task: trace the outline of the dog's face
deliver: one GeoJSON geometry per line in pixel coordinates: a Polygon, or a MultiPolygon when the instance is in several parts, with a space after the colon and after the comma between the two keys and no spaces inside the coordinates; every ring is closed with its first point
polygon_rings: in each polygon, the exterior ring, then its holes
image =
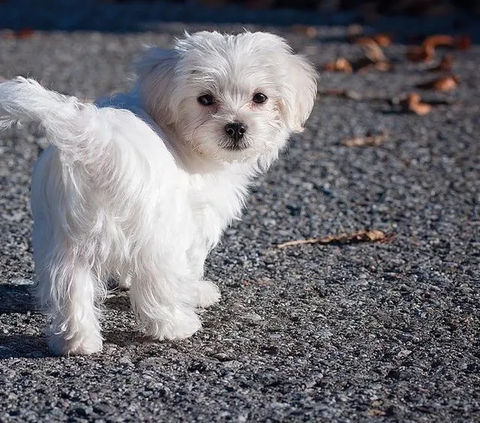
{"type": "Polygon", "coordinates": [[[206,158],[222,162],[247,161],[254,160],[267,165],[276,157],[291,132],[300,132],[312,109],[316,93],[316,72],[306,60],[293,54],[283,39],[268,33],[243,33],[239,35],[224,35],[214,32],[199,32],[178,41],[174,50],[167,52],[151,48],[138,64],[141,92],[148,112],[161,127],[168,127],[196,153],[206,158]]]}

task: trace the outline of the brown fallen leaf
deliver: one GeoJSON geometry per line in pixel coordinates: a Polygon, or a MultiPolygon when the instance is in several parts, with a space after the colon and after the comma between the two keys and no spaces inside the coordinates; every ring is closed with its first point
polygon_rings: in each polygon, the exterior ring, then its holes
{"type": "Polygon", "coordinates": [[[349,138],[342,141],[342,145],[349,147],[357,147],[374,146],[378,146],[388,139],[388,132],[382,132],[384,133],[373,135],[368,135],[364,137],[359,137],[349,138]]]}
{"type": "Polygon", "coordinates": [[[355,42],[361,46],[364,52],[365,56],[359,59],[352,64],[353,68],[356,72],[364,73],[370,70],[387,71],[392,70],[392,65],[388,61],[380,46],[373,38],[369,37],[359,37],[355,42]]]}
{"type": "Polygon", "coordinates": [[[360,34],[351,39],[352,44],[356,44],[360,45],[372,42],[372,41],[375,42],[371,36],[368,36],[360,34]]]}
{"type": "Polygon", "coordinates": [[[372,37],[373,39],[379,46],[384,47],[390,46],[392,42],[392,38],[390,35],[386,34],[377,34],[372,37]]]}
{"type": "Polygon", "coordinates": [[[441,47],[453,47],[463,51],[471,47],[471,38],[466,35],[460,36],[456,38],[449,35],[438,34],[426,37],[420,46],[411,47],[407,52],[407,56],[411,61],[420,62],[429,62],[434,60],[436,48],[441,47]]]}
{"type": "Polygon", "coordinates": [[[423,89],[429,89],[439,91],[449,91],[456,88],[460,81],[459,77],[455,75],[451,74],[451,75],[440,77],[428,82],[419,84],[418,83],[417,87],[423,89]]]}
{"type": "Polygon", "coordinates": [[[371,70],[375,70],[385,72],[391,71],[393,67],[391,63],[387,62],[373,62],[367,58],[362,58],[353,64],[354,70],[359,73],[364,73],[371,70]]]}
{"type": "Polygon", "coordinates": [[[277,245],[278,248],[284,248],[286,247],[304,244],[325,244],[338,245],[351,244],[365,242],[387,242],[393,239],[394,234],[385,234],[384,232],[377,230],[365,230],[348,234],[344,233],[337,235],[320,238],[315,238],[300,240],[296,240],[290,241],[277,245]]]}
{"type": "Polygon", "coordinates": [[[411,112],[420,115],[424,115],[430,112],[432,107],[428,104],[421,101],[421,96],[417,93],[410,93],[406,98],[400,101],[400,105],[403,111],[407,112],[411,112]]]}
{"type": "Polygon", "coordinates": [[[430,62],[434,59],[435,55],[435,49],[431,45],[423,46],[416,46],[410,47],[407,51],[407,56],[410,61],[415,62],[430,62]]]}
{"type": "Polygon", "coordinates": [[[30,28],[22,28],[22,29],[14,31],[9,29],[5,29],[0,31],[0,37],[6,39],[27,39],[33,37],[34,33],[34,30],[30,28]]]}
{"type": "Polygon", "coordinates": [[[455,40],[453,36],[447,35],[434,35],[426,37],[422,44],[423,46],[427,46],[428,45],[435,49],[436,48],[442,46],[446,47],[450,47],[454,45],[455,40]]]}
{"type": "Polygon", "coordinates": [[[27,39],[33,37],[34,33],[34,30],[30,28],[23,28],[17,31],[16,32],[16,37],[20,39],[27,39]]]}
{"type": "Polygon", "coordinates": [[[338,72],[351,73],[353,72],[352,66],[349,61],[344,58],[338,58],[335,62],[330,62],[324,65],[323,70],[334,72],[338,72]]]}
{"type": "Polygon", "coordinates": [[[382,49],[376,41],[371,38],[367,37],[361,37],[357,42],[363,49],[366,57],[375,63],[380,62],[387,62],[387,59],[384,54],[382,49]]]}
{"type": "Polygon", "coordinates": [[[453,67],[453,56],[450,54],[446,54],[442,59],[440,63],[432,68],[431,68],[427,70],[431,72],[442,71],[451,71],[453,67]]]}

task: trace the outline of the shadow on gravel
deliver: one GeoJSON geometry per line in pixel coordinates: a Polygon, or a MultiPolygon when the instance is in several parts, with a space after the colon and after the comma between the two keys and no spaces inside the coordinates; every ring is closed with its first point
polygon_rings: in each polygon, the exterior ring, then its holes
{"type": "Polygon", "coordinates": [[[155,341],[150,338],[144,337],[140,332],[133,330],[114,330],[110,331],[102,332],[103,337],[105,342],[113,344],[118,347],[128,347],[134,344],[143,344],[154,343],[155,341]]]}
{"type": "Polygon", "coordinates": [[[128,296],[128,291],[115,290],[108,296],[105,302],[106,309],[111,309],[119,311],[129,312],[131,310],[129,297],[128,296]]]}
{"type": "Polygon", "coordinates": [[[29,358],[45,357],[50,355],[43,335],[34,335],[23,333],[19,333],[22,328],[28,328],[29,312],[34,312],[38,311],[35,303],[32,285],[22,285],[0,284],[0,319],[5,315],[16,313],[25,315],[21,317],[22,322],[15,329],[16,333],[0,334],[0,359],[28,357],[29,358]]]}
{"type": "Polygon", "coordinates": [[[20,285],[0,284],[0,313],[25,313],[29,311],[37,311],[33,293],[32,286],[20,285]]]}
{"type": "Polygon", "coordinates": [[[48,349],[46,342],[43,336],[39,335],[16,334],[8,335],[2,335],[0,337],[0,360],[11,358],[40,358],[52,356],[48,349]]]}

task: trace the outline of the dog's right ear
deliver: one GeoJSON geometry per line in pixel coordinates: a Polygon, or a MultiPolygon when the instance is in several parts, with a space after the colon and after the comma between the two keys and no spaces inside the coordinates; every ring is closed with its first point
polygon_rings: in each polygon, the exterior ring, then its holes
{"type": "Polygon", "coordinates": [[[176,65],[179,59],[177,50],[164,50],[157,48],[148,48],[140,58],[135,63],[135,71],[138,77],[138,86],[143,105],[148,113],[158,124],[167,125],[174,123],[175,116],[170,103],[174,87],[173,81],[176,65]]]}

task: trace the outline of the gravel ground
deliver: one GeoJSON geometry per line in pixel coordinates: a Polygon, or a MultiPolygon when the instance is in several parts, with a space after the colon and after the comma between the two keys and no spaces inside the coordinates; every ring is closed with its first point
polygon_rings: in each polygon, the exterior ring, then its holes
{"type": "MultiPolygon", "coordinates": [[[[392,73],[343,74],[322,73],[320,90],[345,89],[358,93],[350,98],[324,94],[319,100],[303,135],[295,137],[279,162],[255,183],[243,220],[233,225],[208,260],[207,275],[218,283],[224,295],[220,304],[203,313],[204,330],[183,342],[152,342],[138,335],[125,292],[112,292],[103,324],[106,341],[103,353],[88,357],[56,358],[48,353],[42,332],[46,319],[34,309],[30,292],[33,278],[30,237],[31,221],[28,202],[31,167],[46,142],[35,128],[19,128],[0,134],[0,243],[3,249],[0,259],[0,422],[46,421],[200,421],[451,422],[480,421],[480,358],[479,329],[480,307],[480,150],[479,45],[465,52],[455,52],[455,70],[462,82],[452,93],[421,93],[439,103],[427,117],[401,113],[387,101],[410,91],[417,84],[433,77],[420,65],[405,62],[405,45],[395,44],[385,50],[396,66],[392,73]],[[396,235],[390,242],[349,245],[302,245],[281,249],[276,246],[285,241],[357,231],[368,227],[396,235]],[[360,148],[342,146],[344,138],[386,131],[389,137],[381,146],[360,148]]],[[[27,39],[3,39],[0,44],[0,75],[7,79],[18,74],[36,78],[50,88],[89,99],[129,87],[129,63],[143,42],[168,46],[185,25],[169,23],[154,32],[119,34],[88,32],[37,32],[27,39]]],[[[286,36],[296,49],[310,56],[319,66],[340,55],[353,59],[361,54],[359,47],[345,42],[345,27],[319,27],[317,39],[304,37],[287,28],[268,28],[286,36]]]]}

